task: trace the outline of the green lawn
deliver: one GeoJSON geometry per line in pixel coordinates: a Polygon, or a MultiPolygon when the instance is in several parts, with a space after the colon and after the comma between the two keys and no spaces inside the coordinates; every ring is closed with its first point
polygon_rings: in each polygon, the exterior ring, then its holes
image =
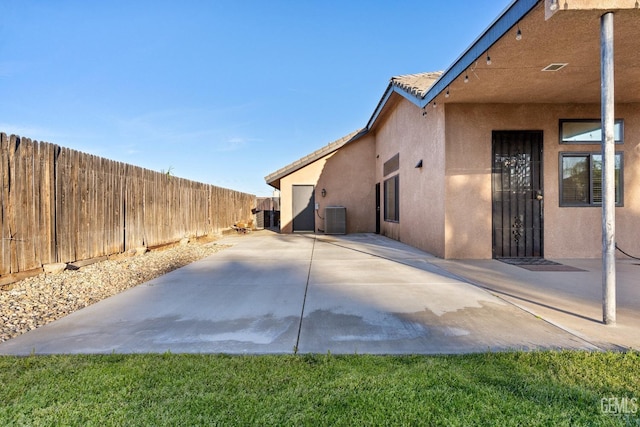
{"type": "Polygon", "coordinates": [[[153,355],[109,355],[0,357],[0,425],[80,425],[84,426],[159,425],[441,425],[640,425],[640,353],[552,352],[514,352],[448,356],[286,355],[245,356],[157,354],[153,355]],[[603,408],[609,412],[627,412],[619,415],[603,412],[603,408]]]}

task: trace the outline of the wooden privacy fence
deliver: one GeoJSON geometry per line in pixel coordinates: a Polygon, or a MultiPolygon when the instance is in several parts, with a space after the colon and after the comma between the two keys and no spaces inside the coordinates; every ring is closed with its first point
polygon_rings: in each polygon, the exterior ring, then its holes
{"type": "Polygon", "coordinates": [[[142,246],[155,246],[174,242],[186,237],[195,237],[218,233],[237,222],[250,219],[256,196],[196,182],[87,154],[50,144],[0,133],[0,177],[2,184],[0,199],[1,240],[0,245],[0,276],[37,269],[48,263],[66,263],[118,253],[142,246]]]}

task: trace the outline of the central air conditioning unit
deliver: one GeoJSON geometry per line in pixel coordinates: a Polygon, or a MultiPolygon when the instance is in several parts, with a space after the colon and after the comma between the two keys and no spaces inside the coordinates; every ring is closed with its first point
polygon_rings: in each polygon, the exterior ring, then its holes
{"type": "Polygon", "coordinates": [[[325,234],[346,234],[346,207],[340,206],[331,206],[325,208],[325,234]]]}

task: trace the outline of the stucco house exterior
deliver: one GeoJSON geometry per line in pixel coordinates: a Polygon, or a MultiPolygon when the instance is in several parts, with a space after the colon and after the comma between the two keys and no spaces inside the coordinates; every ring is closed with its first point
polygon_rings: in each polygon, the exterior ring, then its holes
{"type": "Polygon", "coordinates": [[[346,206],[346,233],[377,232],[444,258],[463,259],[485,259],[507,257],[594,258],[602,255],[601,122],[601,15],[614,11],[616,238],[617,245],[628,253],[640,255],[640,9],[636,0],[515,0],[446,71],[393,77],[366,126],[267,176],[266,182],[281,191],[281,232],[324,232],[326,206],[346,206]]]}

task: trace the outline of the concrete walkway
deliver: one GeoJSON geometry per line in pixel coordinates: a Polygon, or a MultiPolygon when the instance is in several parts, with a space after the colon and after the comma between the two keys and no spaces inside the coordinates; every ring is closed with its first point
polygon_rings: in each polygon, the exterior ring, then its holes
{"type": "Polygon", "coordinates": [[[454,261],[434,259],[433,263],[466,280],[488,290],[493,294],[592,343],[600,348],[610,350],[640,349],[640,261],[626,258],[616,261],[617,291],[617,322],[615,326],[603,325],[602,302],[602,267],[600,259],[558,259],[552,260],[567,266],[574,267],[580,271],[530,271],[495,260],[454,261]]]}
{"type": "MultiPolygon", "coordinates": [[[[327,353],[420,354],[481,352],[487,350],[564,348],[577,349],[596,349],[614,346],[636,346],[639,336],[625,325],[638,324],[638,299],[632,299],[619,314],[620,327],[608,328],[598,323],[591,310],[583,312],[582,286],[561,294],[562,299],[576,299],[566,306],[556,301],[548,290],[551,276],[564,283],[572,273],[535,273],[494,261],[456,262],[441,260],[407,245],[373,234],[338,236],[283,235],[262,231],[240,236],[230,236],[220,242],[234,245],[223,251],[74,313],[60,320],[0,344],[0,354],[184,352],[251,354],[270,353],[327,353]],[[535,299],[537,294],[544,297],[536,307],[537,316],[516,306],[535,299]],[[574,323],[563,324],[557,313],[580,319],[587,325],[582,330],[574,323]],[[501,279],[489,290],[469,282],[487,286],[495,276],[501,279]],[[545,284],[540,290],[530,283],[545,284]],[[524,293],[519,297],[514,287],[524,293]]],[[[640,268],[630,264],[630,271],[640,268]]]]}

